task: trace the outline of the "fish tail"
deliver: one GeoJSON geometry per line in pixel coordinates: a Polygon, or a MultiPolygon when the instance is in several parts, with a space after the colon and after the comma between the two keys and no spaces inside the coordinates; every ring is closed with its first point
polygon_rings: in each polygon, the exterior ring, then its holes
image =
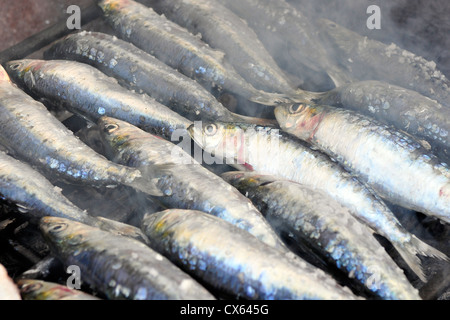
{"type": "Polygon", "coordinates": [[[417,255],[420,255],[428,257],[432,257],[437,259],[449,261],[448,256],[431,246],[427,244],[413,235],[412,235],[410,241],[405,243],[397,243],[393,245],[414,273],[425,283],[427,282],[426,276],[425,276],[420,259],[417,255]]]}
{"type": "Polygon", "coordinates": [[[427,244],[421,240],[414,236],[412,236],[412,241],[414,245],[417,249],[418,254],[422,255],[423,256],[431,257],[437,259],[446,261],[450,261],[449,257],[445,254],[433,247],[427,244]]]}

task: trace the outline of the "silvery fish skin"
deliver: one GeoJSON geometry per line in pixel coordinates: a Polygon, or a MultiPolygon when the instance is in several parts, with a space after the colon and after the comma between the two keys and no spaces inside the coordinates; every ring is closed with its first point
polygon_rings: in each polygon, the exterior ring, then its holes
{"type": "Polygon", "coordinates": [[[100,185],[104,186],[122,184],[133,187],[141,191],[153,194],[159,194],[149,180],[145,178],[139,170],[115,164],[99,154],[82,142],[68,129],[49,112],[43,104],[33,99],[11,82],[5,70],[0,67],[0,111],[2,115],[0,119],[0,143],[6,147],[14,156],[33,166],[46,175],[56,176],[73,183],[86,183],[96,186],[100,185]]]}
{"type": "Polygon", "coordinates": [[[169,107],[173,110],[191,120],[212,119],[227,119],[231,121],[246,118],[231,112],[223,105],[207,90],[196,81],[184,75],[160,61],[151,55],[128,42],[104,33],[83,31],[75,34],[71,34],[56,42],[43,54],[47,60],[56,59],[74,60],[92,65],[109,76],[115,77],[120,83],[130,89],[145,93],[154,98],[160,103],[169,107]]]}
{"type": "Polygon", "coordinates": [[[62,194],[60,189],[56,187],[42,175],[27,164],[13,158],[3,152],[0,152],[0,193],[2,197],[11,201],[18,205],[20,211],[26,212],[31,211],[35,211],[39,213],[38,218],[45,216],[58,216],[68,218],[87,223],[91,218],[88,214],[77,207],[66,198],[62,194]]]}
{"type": "Polygon", "coordinates": [[[156,12],[163,14],[169,19],[188,30],[193,34],[200,34],[203,41],[207,43],[213,48],[223,51],[225,55],[225,60],[232,65],[236,71],[256,88],[270,92],[285,93],[294,93],[294,86],[277,64],[261,42],[255,32],[240,18],[231,11],[222,5],[221,1],[209,0],[152,0],[149,4],[156,12]]]}
{"type": "Polygon", "coordinates": [[[206,152],[215,154],[217,158],[228,158],[227,162],[239,170],[251,171],[278,176],[323,191],[349,209],[356,218],[369,226],[378,234],[389,240],[416,274],[425,282],[426,278],[420,266],[420,261],[416,254],[439,256],[443,254],[424,243],[404,228],[392,212],[374,190],[347,171],[340,165],[318,150],[313,150],[310,145],[274,127],[264,127],[239,123],[204,122],[200,125],[196,121],[188,130],[192,137],[206,152]]]}
{"type": "MultiPolygon", "coordinates": [[[[352,78],[347,71],[342,68],[338,67],[338,65],[321,44],[320,39],[317,35],[317,31],[312,21],[304,14],[295,8],[289,3],[283,0],[220,0],[221,4],[234,12],[248,23],[248,24],[256,33],[261,41],[280,66],[284,66],[286,70],[296,75],[301,79],[310,80],[303,76],[305,65],[318,73],[326,72],[332,78],[335,86],[340,86],[350,82],[352,78]]],[[[323,79],[322,83],[326,83],[323,79]]]]}
{"type": "Polygon", "coordinates": [[[450,173],[447,163],[442,163],[411,136],[394,128],[382,124],[370,118],[350,110],[345,110],[329,106],[302,103],[286,106],[281,106],[276,109],[276,115],[282,129],[314,145],[341,163],[352,172],[365,181],[382,197],[395,204],[433,216],[450,224],[450,173]]]}
{"type": "Polygon", "coordinates": [[[237,188],[253,202],[271,224],[279,232],[287,232],[298,241],[306,241],[313,249],[346,274],[349,278],[365,287],[381,299],[420,299],[418,292],[410,283],[403,272],[395,263],[376,239],[371,236],[372,230],[354,218],[349,210],[323,192],[288,180],[284,180],[277,177],[250,172],[228,172],[221,175],[225,180],[237,188]]]}
{"type": "Polygon", "coordinates": [[[362,36],[357,33],[326,19],[320,19],[316,21],[320,32],[326,40],[333,45],[341,63],[346,66],[356,79],[363,80],[376,80],[385,81],[395,85],[416,91],[423,95],[436,100],[446,107],[450,107],[450,82],[440,71],[436,69],[436,64],[399,47],[393,43],[389,45],[362,36]]]}
{"type": "MultiPolygon", "coordinates": [[[[168,207],[200,210],[225,220],[247,231],[265,243],[281,250],[288,251],[282,242],[261,214],[250,201],[222,179],[204,167],[196,161],[180,146],[151,135],[128,123],[112,118],[102,117],[98,123],[102,139],[112,160],[127,166],[142,168],[146,167],[155,172],[154,177],[158,180],[157,184],[165,195],[157,199],[168,207]]],[[[190,153],[190,139],[188,145],[190,153]]]]}
{"type": "Polygon", "coordinates": [[[61,189],[56,187],[42,175],[27,164],[20,161],[0,151],[0,197],[12,202],[17,207],[19,211],[36,220],[46,216],[62,217],[101,228],[108,231],[116,233],[136,239],[145,243],[148,241],[139,229],[126,224],[104,218],[98,218],[90,216],[87,212],[82,210],[71,202],[61,193],[61,189]]]}
{"type": "Polygon", "coordinates": [[[10,277],[5,267],[1,264],[0,265],[0,300],[22,300],[20,293],[18,288],[14,282],[10,277]]]}
{"type": "Polygon", "coordinates": [[[353,110],[371,117],[385,124],[392,125],[398,129],[402,130],[419,139],[424,140],[429,144],[432,152],[441,157],[446,162],[450,160],[450,109],[429,98],[414,91],[410,90],[381,81],[367,80],[352,83],[321,94],[317,94],[312,100],[315,104],[323,104],[353,110]]]}
{"type": "Polygon", "coordinates": [[[135,93],[119,85],[114,78],[109,77],[97,69],[89,65],[75,61],[55,60],[32,60],[26,59],[7,62],[6,69],[12,78],[19,86],[40,97],[45,98],[52,102],[84,117],[93,122],[97,121],[101,116],[106,115],[117,117],[141,127],[146,130],[169,139],[175,130],[188,127],[191,122],[148,96],[135,93]]]}
{"type": "Polygon", "coordinates": [[[64,285],[57,283],[47,281],[32,279],[22,279],[17,282],[23,300],[101,300],[100,298],[76,289],[72,289],[64,285]]]}
{"type": "Polygon", "coordinates": [[[123,39],[132,43],[139,48],[154,56],[164,63],[188,77],[197,80],[207,89],[216,88],[228,90],[259,103],[271,105],[280,100],[285,101],[287,97],[269,95],[265,92],[255,89],[236,72],[233,67],[223,61],[224,53],[211,48],[198,37],[193,35],[186,29],[158,14],[153,9],[131,0],[103,0],[98,3],[104,13],[104,17],[119,35],[123,39]]]}
{"type": "Polygon", "coordinates": [[[186,271],[218,290],[237,298],[267,300],[296,300],[307,299],[352,300],[358,298],[347,288],[341,287],[336,281],[322,271],[303,261],[290,259],[279,251],[267,245],[240,229],[218,218],[200,211],[175,209],[171,209],[146,215],[142,223],[142,230],[151,240],[152,246],[186,271]]]}
{"type": "Polygon", "coordinates": [[[109,299],[155,300],[167,300],[187,299],[206,300],[215,299],[206,289],[164,257],[146,245],[132,239],[112,234],[105,231],[63,218],[43,217],[40,223],[40,228],[54,255],[58,257],[66,266],[75,265],[79,267],[82,281],[99,291],[109,299]]]}

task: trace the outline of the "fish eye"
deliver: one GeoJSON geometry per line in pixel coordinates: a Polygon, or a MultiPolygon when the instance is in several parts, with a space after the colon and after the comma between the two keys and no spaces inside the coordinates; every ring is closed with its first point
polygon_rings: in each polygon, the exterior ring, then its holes
{"type": "Polygon", "coordinates": [[[51,225],[50,232],[55,233],[57,233],[65,230],[66,228],[67,230],[68,225],[65,223],[57,223],[52,226],[51,225]]]}
{"type": "Polygon", "coordinates": [[[293,114],[302,111],[302,109],[306,106],[302,103],[297,103],[299,104],[292,104],[289,108],[289,112],[293,114]]]}
{"type": "Polygon", "coordinates": [[[110,134],[117,130],[120,127],[116,124],[107,124],[104,128],[104,132],[108,133],[109,134],[110,134]]]}
{"type": "Polygon", "coordinates": [[[217,126],[214,124],[209,124],[205,126],[204,131],[206,134],[210,136],[214,135],[217,131],[217,126]]]}
{"type": "Polygon", "coordinates": [[[14,63],[9,66],[10,69],[14,71],[18,69],[22,66],[22,63],[18,62],[16,63],[14,63]]]}
{"type": "Polygon", "coordinates": [[[39,290],[43,285],[40,283],[33,283],[31,284],[26,284],[21,287],[21,289],[23,293],[27,293],[39,290]]]}

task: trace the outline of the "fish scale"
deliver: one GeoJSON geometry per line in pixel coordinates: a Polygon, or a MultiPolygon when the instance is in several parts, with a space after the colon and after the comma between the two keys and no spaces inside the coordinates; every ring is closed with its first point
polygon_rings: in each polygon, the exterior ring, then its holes
{"type": "Polygon", "coordinates": [[[113,232],[134,238],[142,242],[147,243],[148,239],[135,227],[112,220],[104,218],[98,218],[90,216],[87,211],[82,210],[66,198],[61,192],[61,190],[56,187],[42,175],[27,164],[12,157],[1,151],[0,152],[0,196],[8,200],[18,207],[19,212],[25,214],[34,221],[46,216],[62,217],[94,226],[113,232]]]}
{"type": "Polygon", "coordinates": [[[138,94],[120,86],[114,78],[109,77],[99,70],[89,65],[77,61],[25,59],[7,62],[6,68],[14,81],[27,91],[46,99],[74,113],[78,114],[92,122],[96,122],[102,115],[108,115],[123,119],[160,136],[170,139],[174,131],[185,129],[191,122],[145,94],[138,94]],[[28,81],[30,77],[34,81],[28,81]]]}
{"type": "Polygon", "coordinates": [[[164,257],[146,245],[132,239],[117,235],[67,219],[51,217],[43,217],[40,222],[40,229],[53,254],[67,266],[76,264],[80,269],[82,281],[87,283],[110,299],[156,300],[179,299],[206,300],[215,300],[214,296],[211,294],[196,281],[177,267],[164,257]]]}
{"type": "MultiPolygon", "coordinates": [[[[346,167],[348,171],[360,180],[365,182],[376,194],[392,203],[433,216],[449,223],[450,193],[450,176],[448,165],[439,161],[434,155],[428,153],[422,145],[409,135],[350,110],[345,110],[324,105],[304,104],[276,107],[275,114],[282,129],[304,141],[308,142],[346,167]]],[[[419,239],[402,228],[396,219],[388,218],[393,215],[386,211],[388,220],[395,222],[391,227],[392,231],[397,230],[402,234],[400,246],[393,243],[396,248],[408,264],[424,282],[424,277],[420,261],[416,254],[448,260],[447,256],[419,239]]],[[[385,225],[376,215],[372,217],[367,216],[365,220],[373,224],[385,225]]]]}
{"type": "Polygon", "coordinates": [[[251,119],[232,113],[224,106],[207,90],[196,81],[183,75],[146,52],[138,48],[131,43],[107,34],[95,32],[88,32],[85,31],[69,35],[58,41],[44,52],[44,58],[49,59],[62,59],[79,61],[93,66],[110,76],[115,77],[121,84],[130,89],[146,93],[160,103],[169,107],[173,110],[191,120],[213,119],[245,120],[250,121],[251,119]],[[114,61],[113,66],[110,61],[114,61]]]}
{"type": "Polygon", "coordinates": [[[370,226],[377,233],[388,239],[405,259],[413,271],[424,281],[426,279],[420,266],[420,261],[416,254],[428,255],[442,258],[442,253],[423,242],[405,229],[398,220],[393,213],[371,187],[346,170],[339,164],[331,160],[329,156],[307,143],[277,128],[235,123],[224,123],[217,121],[191,125],[188,130],[192,138],[208,153],[214,153],[217,157],[228,158],[228,162],[238,170],[253,171],[277,176],[294,181],[325,192],[350,210],[356,218],[370,226]],[[233,141],[240,141],[241,145],[239,151],[233,141]]]}
{"type": "Polygon", "coordinates": [[[450,107],[450,81],[436,68],[436,64],[399,47],[392,43],[388,45],[382,42],[365,37],[334,22],[326,19],[317,19],[317,26],[320,33],[330,44],[340,61],[351,73],[356,79],[363,80],[378,80],[385,81],[398,86],[416,91],[423,95],[436,100],[447,108],[450,107]]]}
{"type": "Polygon", "coordinates": [[[199,37],[192,34],[186,29],[171,21],[164,16],[157,13],[151,8],[131,0],[102,0],[98,4],[104,13],[104,18],[113,28],[120,38],[132,43],[137,47],[152,55],[169,66],[188,77],[196,80],[209,90],[215,88],[232,92],[258,103],[272,105],[276,103],[289,100],[284,93],[277,95],[256,89],[241,77],[231,64],[224,62],[224,52],[212,48],[204,42],[199,37]]]}
{"type": "Polygon", "coordinates": [[[423,139],[430,145],[432,152],[441,157],[445,161],[450,160],[450,143],[449,139],[450,125],[450,109],[440,104],[436,101],[414,91],[398,86],[392,85],[386,82],[369,80],[367,81],[360,81],[337,88],[330,91],[313,95],[312,101],[316,104],[323,104],[353,110],[371,117],[385,124],[392,125],[398,129],[406,132],[419,139],[423,139]]]}
{"type": "Polygon", "coordinates": [[[346,274],[355,283],[359,283],[382,299],[420,299],[417,289],[412,286],[401,269],[394,262],[375,238],[371,235],[373,231],[355,219],[347,209],[323,192],[294,182],[267,175],[262,175],[252,172],[228,172],[221,175],[223,178],[237,188],[250,199],[261,211],[278,233],[286,232],[298,242],[306,241],[313,249],[346,274]]]}
{"type": "Polygon", "coordinates": [[[202,40],[214,48],[225,52],[225,60],[229,62],[241,76],[257,88],[269,92],[274,92],[295,95],[294,85],[289,80],[273,59],[252,29],[241,19],[218,1],[210,0],[164,0],[160,1],[150,1],[149,5],[156,11],[188,30],[193,34],[200,34],[202,40]]]}
{"type": "Polygon", "coordinates": [[[236,298],[252,300],[301,300],[305,299],[346,300],[360,299],[347,288],[340,286],[333,278],[322,271],[303,261],[291,259],[286,255],[260,241],[246,232],[218,218],[200,211],[175,209],[169,209],[164,211],[151,214],[145,216],[141,227],[143,231],[152,241],[152,246],[186,271],[218,290],[236,298]]]}
{"type": "Polygon", "coordinates": [[[221,218],[249,232],[262,241],[285,252],[289,251],[275,233],[267,222],[249,200],[243,196],[234,188],[194,160],[184,149],[168,141],[159,139],[147,133],[132,125],[114,118],[102,117],[98,123],[100,133],[110,158],[122,164],[140,168],[147,168],[153,172],[153,176],[157,181],[157,186],[167,195],[157,199],[168,207],[200,210],[221,218]]]}
{"type": "Polygon", "coordinates": [[[60,178],[72,183],[87,183],[94,186],[105,186],[121,184],[135,188],[143,192],[154,194],[161,194],[145,176],[144,178],[139,170],[115,164],[96,152],[81,141],[57,119],[49,112],[43,104],[33,99],[11,82],[5,70],[0,68],[0,111],[2,115],[0,119],[0,142],[15,156],[35,167],[46,175],[60,178]]]}
{"type": "MultiPolygon", "coordinates": [[[[301,12],[285,0],[220,0],[220,3],[242,18],[255,32],[263,44],[280,66],[308,82],[314,77],[324,77],[321,73],[327,74],[337,87],[353,81],[348,71],[341,67],[324,47],[318,37],[316,28],[308,16],[301,12]],[[304,76],[305,66],[313,70],[308,78],[304,76]]],[[[327,83],[327,79],[322,79],[320,83],[327,83]]]]}
{"type": "Polygon", "coordinates": [[[429,152],[416,140],[411,136],[353,111],[340,109],[328,106],[302,104],[297,112],[290,113],[286,107],[280,107],[276,113],[283,129],[300,138],[309,142],[340,162],[344,162],[349,171],[353,172],[375,189],[378,194],[392,203],[436,217],[450,223],[450,173],[448,165],[429,152]],[[314,123],[313,128],[308,125],[314,117],[320,116],[320,121],[314,123]]]}

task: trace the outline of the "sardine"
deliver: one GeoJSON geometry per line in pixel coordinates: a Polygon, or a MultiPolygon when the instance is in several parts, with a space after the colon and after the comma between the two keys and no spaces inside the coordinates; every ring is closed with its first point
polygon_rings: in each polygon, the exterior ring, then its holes
{"type": "Polygon", "coordinates": [[[118,165],[108,160],[80,141],[77,137],[49,112],[43,104],[35,100],[21,90],[11,82],[5,70],[0,68],[0,132],[0,143],[4,146],[17,158],[33,166],[45,175],[60,178],[73,183],[86,183],[96,186],[108,186],[120,184],[126,185],[148,194],[161,195],[152,182],[137,169],[118,165]]]}
{"type": "MultiPolygon", "coordinates": [[[[320,39],[317,35],[317,31],[314,25],[307,16],[284,0],[220,0],[220,3],[232,11],[247,22],[249,26],[253,29],[263,44],[280,66],[307,82],[309,80],[303,76],[305,66],[311,69],[318,74],[326,73],[333,81],[335,86],[341,86],[354,80],[346,69],[340,67],[335,60],[321,43],[320,39]]],[[[322,80],[323,85],[328,83],[324,80],[322,80]]],[[[309,90],[318,91],[313,88],[309,88],[309,90]]]]}
{"type": "Polygon", "coordinates": [[[6,68],[14,82],[31,94],[44,98],[72,112],[80,115],[94,123],[103,115],[113,116],[122,119],[169,140],[175,129],[185,129],[191,122],[145,94],[137,94],[119,85],[115,79],[106,75],[97,69],[89,65],[75,61],[26,59],[7,62],[6,68]]]}
{"type": "Polygon", "coordinates": [[[95,296],[76,289],[72,289],[64,285],[57,283],[47,281],[32,279],[22,279],[17,282],[20,292],[20,293],[24,300],[99,300],[101,299],[95,296]]]}
{"type": "Polygon", "coordinates": [[[376,40],[370,39],[326,19],[320,19],[316,21],[320,32],[327,42],[334,46],[335,52],[339,57],[339,61],[347,68],[356,79],[363,80],[376,80],[385,81],[398,86],[416,91],[426,96],[436,100],[447,108],[450,107],[450,81],[436,67],[436,63],[432,61],[428,61],[423,58],[409,51],[403,49],[392,43],[389,45],[376,40]]]}
{"type": "Polygon", "coordinates": [[[414,91],[410,90],[381,81],[368,80],[356,82],[336,88],[328,92],[319,93],[310,100],[316,104],[323,104],[353,110],[371,117],[385,124],[392,125],[398,129],[402,130],[419,139],[425,141],[425,145],[434,153],[445,161],[450,161],[450,109],[429,98],[414,91]]]}
{"type": "Polygon", "coordinates": [[[103,0],[98,3],[103,12],[105,18],[121,38],[132,43],[139,48],[154,56],[164,63],[188,77],[198,81],[209,90],[213,88],[228,91],[242,96],[260,104],[273,105],[281,101],[289,100],[284,93],[275,95],[256,89],[239,75],[237,71],[228,63],[224,62],[224,53],[211,47],[187,30],[163,16],[158,14],[151,8],[131,0],[103,0]]]}
{"type": "Polygon", "coordinates": [[[70,201],[62,194],[62,190],[56,187],[44,176],[27,164],[13,158],[5,153],[0,151],[0,198],[6,199],[15,205],[18,211],[35,221],[45,216],[61,217],[101,228],[108,231],[134,238],[144,243],[149,241],[138,228],[129,225],[105,218],[99,218],[91,216],[87,212],[82,210],[70,201]]]}
{"type": "Polygon", "coordinates": [[[443,163],[432,154],[427,151],[420,143],[411,136],[392,127],[384,125],[375,120],[350,110],[345,110],[329,106],[303,103],[277,107],[276,116],[282,129],[315,146],[336,160],[369,185],[383,198],[394,204],[429,215],[436,217],[450,224],[450,171],[447,164],[443,163]]]}
{"type": "Polygon", "coordinates": [[[111,160],[124,165],[140,168],[145,167],[154,173],[154,179],[158,180],[157,184],[165,195],[158,198],[161,203],[170,208],[178,208],[199,210],[221,218],[247,231],[270,246],[288,251],[285,246],[261,214],[250,201],[222,179],[198,163],[190,154],[191,148],[189,136],[184,137],[188,142],[188,151],[180,146],[154,136],[128,123],[112,118],[102,117],[98,123],[100,133],[105,145],[106,153],[111,160]]]}
{"type": "Polygon", "coordinates": [[[151,241],[153,248],[167,257],[174,263],[214,288],[231,296],[237,298],[265,300],[273,299],[278,300],[294,300],[309,299],[352,300],[357,298],[349,289],[341,286],[331,277],[322,271],[303,261],[290,259],[285,255],[260,241],[246,232],[218,218],[196,210],[169,209],[158,213],[146,215],[142,223],[142,229],[151,241]]]}
{"type": "Polygon", "coordinates": [[[178,299],[209,300],[215,298],[195,280],[175,266],[167,259],[147,246],[137,241],[113,234],[67,219],[51,217],[43,217],[40,223],[40,228],[54,255],[58,257],[66,266],[75,265],[80,268],[80,276],[83,282],[89,285],[109,299],[155,300],[178,299]]]}
{"type": "Polygon", "coordinates": [[[365,223],[377,233],[389,240],[416,274],[425,282],[425,278],[420,261],[416,254],[435,256],[443,256],[440,252],[424,243],[405,229],[381,198],[376,194],[374,190],[347,171],[339,164],[333,161],[325,154],[317,150],[313,150],[310,145],[275,127],[264,127],[253,125],[232,123],[210,122],[199,124],[196,122],[188,129],[192,138],[208,153],[213,154],[218,158],[228,158],[227,163],[240,170],[256,172],[273,175],[297,182],[318,190],[322,190],[349,209],[356,218],[365,223]]]}
{"type": "Polygon", "coordinates": [[[21,295],[20,297],[20,292],[17,286],[8,274],[8,273],[5,267],[0,263],[0,300],[22,300],[21,295]]]}
{"type": "Polygon", "coordinates": [[[278,232],[287,234],[298,242],[306,242],[316,252],[330,263],[345,273],[350,279],[366,288],[382,299],[396,299],[415,300],[420,299],[417,289],[412,286],[403,272],[395,263],[376,239],[370,235],[373,231],[353,217],[349,210],[321,190],[317,190],[294,182],[267,175],[261,175],[256,172],[229,172],[222,174],[222,178],[237,188],[251,200],[278,232]]]}
{"type": "Polygon", "coordinates": [[[188,30],[193,34],[198,34],[205,43],[209,44],[212,48],[220,50],[225,53],[225,59],[242,77],[256,88],[269,92],[274,92],[288,94],[295,94],[294,86],[277,64],[261,42],[255,32],[238,16],[222,5],[221,1],[209,0],[152,0],[149,4],[158,14],[164,14],[167,18],[188,30]]]}
{"type": "Polygon", "coordinates": [[[196,81],[184,75],[165,64],[151,55],[128,42],[104,33],[83,31],[75,34],[71,34],[56,42],[44,52],[44,57],[49,60],[54,59],[62,59],[73,60],[92,65],[107,75],[115,78],[124,86],[131,90],[146,93],[160,103],[191,120],[214,119],[230,119],[227,121],[259,121],[264,122],[264,120],[250,118],[232,113],[207,90],[196,81]]]}

